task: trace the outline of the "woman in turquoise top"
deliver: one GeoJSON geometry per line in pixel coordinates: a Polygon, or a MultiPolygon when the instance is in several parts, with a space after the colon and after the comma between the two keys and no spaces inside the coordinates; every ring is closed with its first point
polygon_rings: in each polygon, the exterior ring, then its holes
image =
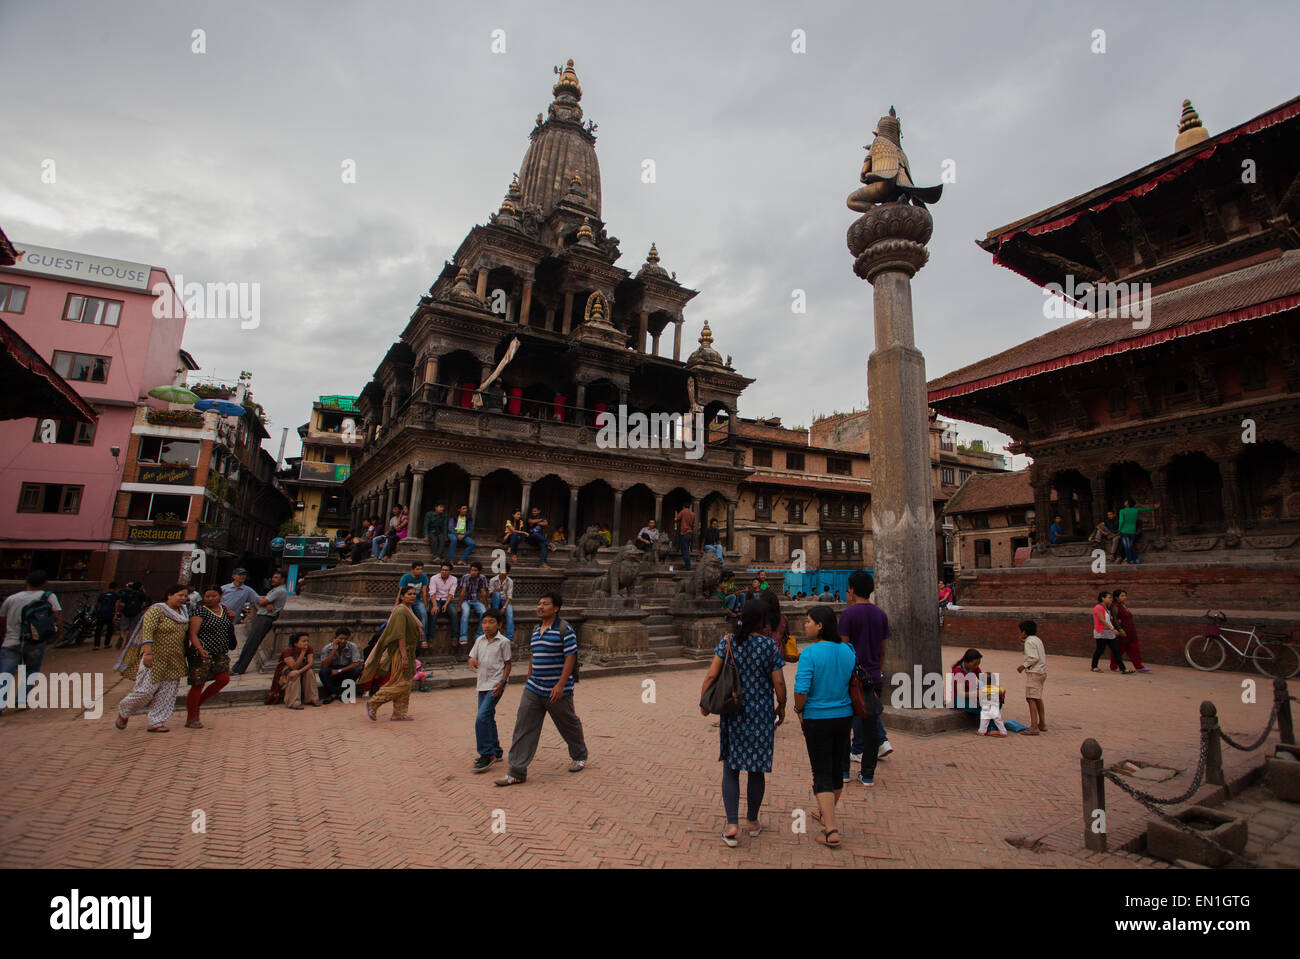
{"type": "Polygon", "coordinates": [[[825,605],[811,608],[803,623],[804,636],[811,644],[800,655],[794,684],[795,710],[800,717],[813,774],[813,790],[820,810],[814,817],[824,826],[819,841],[830,848],[840,846],[839,830],[835,828],[835,807],[840,798],[848,764],[853,713],[849,684],[856,662],[856,654],[852,646],[841,641],[835,613],[825,605]]]}

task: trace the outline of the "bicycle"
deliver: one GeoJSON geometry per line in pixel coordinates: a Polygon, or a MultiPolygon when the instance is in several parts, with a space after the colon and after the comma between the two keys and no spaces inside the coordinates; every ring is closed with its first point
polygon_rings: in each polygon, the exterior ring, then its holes
{"type": "Polygon", "coordinates": [[[1244,659],[1250,658],[1258,671],[1272,678],[1288,679],[1300,672],[1300,649],[1288,642],[1293,638],[1293,633],[1270,633],[1261,631],[1254,625],[1248,630],[1230,628],[1221,625],[1229,620],[1221,610],[1207,610],[1205,616],[1209,622],[1204,632],[1189,639],[1185,647],[1185,657],[1192,667],[1205,671],[1213,671],[1220,667],[1226,658],[1225,646],[1244,659]],[[1243,649],[1238,649],[1231,640],[1224,637],[1223,632],[1247,636],[1243,649]]]}

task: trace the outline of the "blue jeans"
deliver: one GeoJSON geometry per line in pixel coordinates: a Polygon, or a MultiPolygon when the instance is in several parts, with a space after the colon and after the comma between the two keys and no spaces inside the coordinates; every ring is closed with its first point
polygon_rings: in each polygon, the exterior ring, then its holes
{"type": "Polygon", "coordinates": [[[503,752],[499,742],[495,716],[495,710],[498,700],[491,690],[477,692],[477,711],[475,723],[476,745],[478,755],[502,758],[503,752]]]}
{"type": "Polygon", "coordinates": [[[720,561],[724,560],[723,547],[719,544],[713,544],[711,545],[706,545],[704,549],[712,551],[715,553],[720,561]]]}
{"type": "MultiPolygon", "coordinates": [[[[19,701],[19,693],[16,687],[17,680],[16,675],[20,662],[26,669],[26,689],[23,694],[24,699],[30,692],[36,675],[40,670],[47,642],[28,642],[16,646],[0,648],[0,674],[6,674],[12,677],[9,682],[16,707],[19,701]]],[[[4,701],[0,699],[0,710],[5,707],[4,701]]]]}
{"type": "Polygon", "coordinates": [[[692,549],[693,533],[680,533],[678,537],[678,542],[683,560],[684,568],[688,570],[691,568],[690,559],[692,549]]]}
{"type": "Polygon", "coordinates": [[[477,600],[467,600],[461,602],[460,609],[460,643],[463,645],[468,643],[467,633],[471,609],[481,618],[482,614],[485,610],[484,604],[477,600]]]}
{"type": "MultiPolygon", "coordinates": [[[[504,607],[504,631],[507,638],[513,642],[514,634],[514,620],[513,605],[512,603],[504,607]]],[[[490,598],[492,611],[502,611],[502,602],[503,594],[500,592],[492,593],[490,598]]]]}
{"type": "Polygon", "coordinates": [[[548,554],[549,544],[545,531],[540,533],[531,533],[527,536],[529,541],[538,545],[540,557],[539,563],[546,564],[548,554]]]}
{"type": "Polygon", "coordinates": [[[511,534],[507,537],[506,544],[508,552],[517,555],[519,543],[525,539],[524,534],[516,532],[511,534]]]}
{"type": "Polygon", "coordinates": [[[1134,543],[1134,536],[1130,535],[1121,535],[1121,544],[1126,561],[1131,564],[1139,562],[1134,543]]]}
{"type": "Polygon", "coordinates": [[[371,552],[372,558],[379,559],[383,556],[386,539],[384,536],[376,536],[371,542],[371,552]]]}
{"type": "Polygon", "coordinates": [[[428,618],[428,628],[426,635],[436,628],[436,621],[438,616],[444,613],[448,616],[451,634],[455,635],[458,629],[457,605],[452,597],[444,601],[433,600],[434,606],[428,618]]]}
{"type": "Polygon", "coordinates": [[[425,633],[424,640],[428,639],[430,626],[427,608],[423,602],[417,599],[412,604],[412,610],[425,633]]]}
{"type": "Polygon", "coordinates": [[[737,592],[725,597],[724,604],[727,609],[738,612],[742,609],[745,599],[744,593],[737,592]]]}
{"type": "Polygon", "coordinates": [[[454,536],[449,545],[449,558],[454,564],[456,550],[459,545],[463,545],[464,551],[460,561],[466,563],[475,545],[475,541],[466,534],[458,538],[454,536]]]}

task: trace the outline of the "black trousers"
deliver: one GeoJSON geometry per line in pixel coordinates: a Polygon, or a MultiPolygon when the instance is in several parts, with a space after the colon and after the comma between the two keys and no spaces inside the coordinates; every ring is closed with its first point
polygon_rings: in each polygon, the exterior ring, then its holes
{"type": "Polygon", "coordinates": [[[94,632],[94,647],[99,648],[101,640],[101,634],[103,637],[103,643],[106,647],[110,644],[112,637],[114,625],[114,619],[111,617],[107,619],[97,619],[94,632]]]}
{"type": "Polygon", "coordinates": [[[814,794],[833,792],[843,788],[843,773],[849,762],[849,749],[852,727],[852,716],[823,719],[804,719],[802,724],[805,741],[812,769],[814,794]]]}
{"type": "Polygon", "coordinates": [[[1096,668],[1102,654],[1109,648],[1121,670],[1126,668],[1120,651],[1117,638],[1099,637],[1095,639],[1096,644],[1091,664],[1092,668],[1096,668]]]}
{"type": "Polygon", "coordinates": [[[325,695],[336,698],[340,695],[344,683],[348,680],[357,681],[362,673],[364,664],[357,663],[345,668],[337,674],[333,674],[330,667],[322,667],[320,671],[319,676],[325,695]]]}

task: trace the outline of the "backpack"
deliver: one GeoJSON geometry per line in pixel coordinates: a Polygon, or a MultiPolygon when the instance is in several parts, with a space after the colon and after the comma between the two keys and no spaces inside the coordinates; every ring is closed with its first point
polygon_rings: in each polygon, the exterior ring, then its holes
{"type": "MultiPolygon", "coordinates": [[[[565,632],[572,627],[563,619],[557,617],[556,624],[559,630],[562,639],[565,632]]],[[[579,659],[575,653],[575,661],[573,670],[571,676],[575,684],[579,681],[579,659]]],[[[576,630],[574,630],[576,640],[576,630]]]]}
{"type": "Polygon", "coordinates": [[[97,614],[99,619],[104,620],[108,620],[112,618],[114,614],[118,597],[117,591],[107,591],[99,595],[97,603],[97,614]]]}
{"type": "Polygon", "coordinates": [[[24,642],[33,639],[38,642],[44,642],[54,637],[58,631],[53,608],[49,601],[52,593],[46,590],[39,598],[28,603],[21,611],[21,635],[24,642]]]}
{"type": "Polygon", "coordinates": [[[145,596],[139,589],[129,589],[124,593],[122,598],[123,606],[123,615],[132,618],[139,614],[144,604],[145,596]]]}

